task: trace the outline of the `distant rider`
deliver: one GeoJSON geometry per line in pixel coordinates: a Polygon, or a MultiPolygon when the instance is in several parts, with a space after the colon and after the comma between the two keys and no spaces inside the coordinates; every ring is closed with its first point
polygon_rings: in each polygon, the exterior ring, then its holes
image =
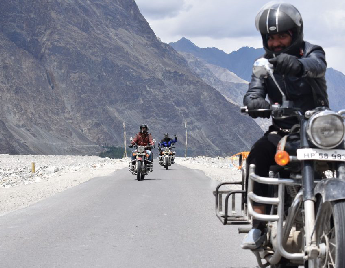
{"type": "MultiPolygon", "coordinates": [[[[303,21],[300,13],[293,5],[286,3],[270,3],[261,8],[255,20],[257,30],[261,33],[265,53],[264,57],[274,66],[274,77],[288,99],[294,103],[294,107],[299,108],[304,112],[322,106],[328,107],[327,87],[325,78],[326,66],[325,53],[322,47],[311,44],[303,40],[303,21]]],[[[274,158],[278,141],[298,122],[296,118],[273,119],[273,124],[260,140],[254,144],[247,159],[247,165],[255,163],[255,174],[267,178],[270,166],[275,164],[274,158]]],[[[260,117],[269,118],[271,113],[269,110],[263,111],[255,111],[255,109],[270,109],[270,103],[277,103],[282,104],[282,97],[276,85],[270,77],[260,79],[253,75],[248,90],[244,97],[244,104],[248,109],[250,116],[254,118],[260,117]],[[265,101],[267,95],[270,102],[265,101]]],[[[245,238],[242,244],[242,248],[253,249],[260,247],[265,238],[266,222],[253,219],[253,228],[245,238]]],[[[254,193],[260,196],[270,196],[268,185],[264,184],[254,183],[254,193]]],[[[267,206],[257,203],[253,207],[255,212],[265,214],[267,206]]]]}
{"type": "MultiPolygon", "coordinates": [[[[171,138],[170,138],[168,133],[166,133],[165,132],[164,137],[158,145],[160,159],[161,161],[161,156],[163,153],[163,148],[166,147],[170,147],[176,143],[177,141],[177,137],[178,136],[174,135],[174,140],[171,138]]],[[[171,162],[173,164],[174,164],[175,154],[175,152],[173,152],[173,156],[171,162]]]]}
{"type": "MultiPolygon", "coordinates": [[[[154,142],[151,133],[148,133],[149,128],[148,127],[146,124],[142,124],[141,126],[140,124],[140,129],[139,133],[135,136],[131,143],[130,147],[132,148],[135,144],[139,146],[154,146],[154,142]]],[[[152,150],[146,150],[146,153],[149,155],[148,160],[149,161],[148,166],[152,172],[153,166],[153,155],[151,151],[152,150]]],[[[133,163],[133,160],[135,160],[135,158],[132,153],[132,155],[131,158],[133,163]]]]}

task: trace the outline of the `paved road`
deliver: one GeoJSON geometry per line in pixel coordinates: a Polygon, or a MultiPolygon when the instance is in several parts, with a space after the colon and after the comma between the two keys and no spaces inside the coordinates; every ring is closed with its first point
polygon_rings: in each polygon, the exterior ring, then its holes
{"type": "Polygon", "coordinates": [[[179,267],[255,267],[255,257],[250,253],[239,248],[243,235],[237,234],[237,226],[223,226],[215,216],[213,191],[217,183],[204,176],[202,172],[175,165],[169,171],[155,164],[154,171],[144,181],[139,182],[125,169],[114,172],[111,176],[93,179],[29,207],[0,217],[0,268],[37,267],[49,268],[54,267],[124,267],[128,268],[145,267],[173,268],[179,267]]]}

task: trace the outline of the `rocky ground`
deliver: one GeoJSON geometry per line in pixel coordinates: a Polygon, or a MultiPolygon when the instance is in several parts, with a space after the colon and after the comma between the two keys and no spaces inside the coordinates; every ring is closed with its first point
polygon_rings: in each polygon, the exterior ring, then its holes
{"type": "Polygon", "coordinates": [[[176,158],[176,163],[187,167],[193,169],[198,169],[204,171],[205,175],[211,178],[220,182],[229,181],[237,181],[241,179],[241,173],[239,169],[233,165],[229,157],[224,158],[222,157],[210,158],[212,157],[192,157],[182,158],[176,158]]]}
{"type": "Polygon", "coordinates": [[[128,159],[116,159],[102,158],[95,156],[83,156],[31,155],[0,155],[0,215],[3,215],[14,210],[25,207],[40,200],[77,185],[95,177],[104,176],[108,175],[117,170],[128,166],[128,159]],[[35,166],[35,170],[33,170],[33,162],[35,166]]]}
{"type": "MultiPolygon", "coordinates": [[[[34,155],[0,155],[0,216],[21,208],[26,207],[36,202],[96,177],[111,175],[115,170],[128,167],[128,159],[116,159],[102,158],[95,156],[55,156],[50,155],[46,156],[34,155]]],[[[206,175],[213,179],[221,182],[239,180],[241,177],[239,170],[231,164],[230,158],[211,158],[207,157],[185,158],[176,158],[176,163],[194,169],[198,169],[204,171],[206,175]]]]}

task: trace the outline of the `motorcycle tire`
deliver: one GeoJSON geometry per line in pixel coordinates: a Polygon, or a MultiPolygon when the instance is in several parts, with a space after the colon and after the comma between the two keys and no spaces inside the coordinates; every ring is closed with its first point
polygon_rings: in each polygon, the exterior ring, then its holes
{"type": "Polygon", "coordinates": [[[168,170],[168,164],[166,164],[165,167],[166,170],[168,170]]]}
{"type": "Polygon", "coordinates": [[[345,268],[345,258],[344,254],[345,242],[345,200],[341,200],[339,201],[322,203],[320,207],[323,216],[320,222],[316,227],[316,235],[317,245],[324,243],[327,248],[326,255],[323,259],[319,258],[317,260],[317,267],[345,268]]]}
{"type": "Polygon", "coordinates": [[[140,181],[141,181],[142,173],[142,162],[140,161],[138,161],[137,170],[137,180],[140,181]]]}

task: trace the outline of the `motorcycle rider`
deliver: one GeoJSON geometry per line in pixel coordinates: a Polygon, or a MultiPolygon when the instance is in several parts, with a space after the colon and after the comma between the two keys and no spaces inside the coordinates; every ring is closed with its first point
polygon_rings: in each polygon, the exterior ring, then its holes
{"type": "MultiPolygon", "coordinates": [[[[303,40],[303,21],[300,13],[293,5],[286,3],[270,3],[261,8],[255,19],[256,28],[261,34],[265,52],[264,56],[274,67],[274,77],[285,94],[287,99],[293,102],[295,107],[301,108],[303,112],[322,106],[328,107],[328,100],[325,74],[327,65],[323,48],[303,40]]],[[[292,117],[279,120],[273,119],[272,124],[267,132],[253,146],[247,159],[247,171],[250,164],[255,164],[255,174],[264,177],[268,177],[270,165],[275,165],[274,159],[277,143],[298,122],[296,118],[292,117]]],[[[282,97],[272,78],[258,78],[252,75],[251,82],[243,101],[248,110],[249,115],[254,118],[260,117],[269,118],[271,111],[250,111],[256,109],[270,109],[270,103],[282,103],[282,97]],[[268,96],[269,102],[264,99],[268,96]]],[[[266,222],[253,219],[253,227],[242,243],[242,248],[251,249],[258,248],[265,240],[266,222]]],[[[260,196],[269,196],[269,186],[254,182],[254,193],[260,196]]],[[[256,203],[253,208],[256,213],[266,213],[267,206],[256,203]]]]}
{"type": "MultiPolygon", "coordinates": [[[[174,140],[171,138],[170,138],[168,133],[166,133],[165,132],[164,137],[158,145],[159,155],[161,160],[161,155],[163,154],[163,150],[162,147],[171,147],[173,145],[177,142],[177,137],[178,136],[174,135],[174,140]]],[[[175,152],[173,152],[173,156],[171,160],[171,163],[174,164],[175,152]]]]}
{"type": "MultiPolygon", "coordinates": [[[[151,133],[148,133],[149,128],[148,127],[146,124],[142,124],[141,126],[140,124],[140,131],[136,135],[132,141],[130,146],[131,148],[136,144],[140,146],[154,146],[154,142],[151,133]]],[[[147,165],[149,168],[151,172],[153,168],[153,155],[151,151],[152,150],[146,150],[146,153],[149,155],[148,160],[148,165],[147,165]]],[[[131,159],[133,163],[133,161],[135,158],[132,153],[131,159]]],[[[134,169],[133,165],[132,166],[131,168],[134,169]]]]}

